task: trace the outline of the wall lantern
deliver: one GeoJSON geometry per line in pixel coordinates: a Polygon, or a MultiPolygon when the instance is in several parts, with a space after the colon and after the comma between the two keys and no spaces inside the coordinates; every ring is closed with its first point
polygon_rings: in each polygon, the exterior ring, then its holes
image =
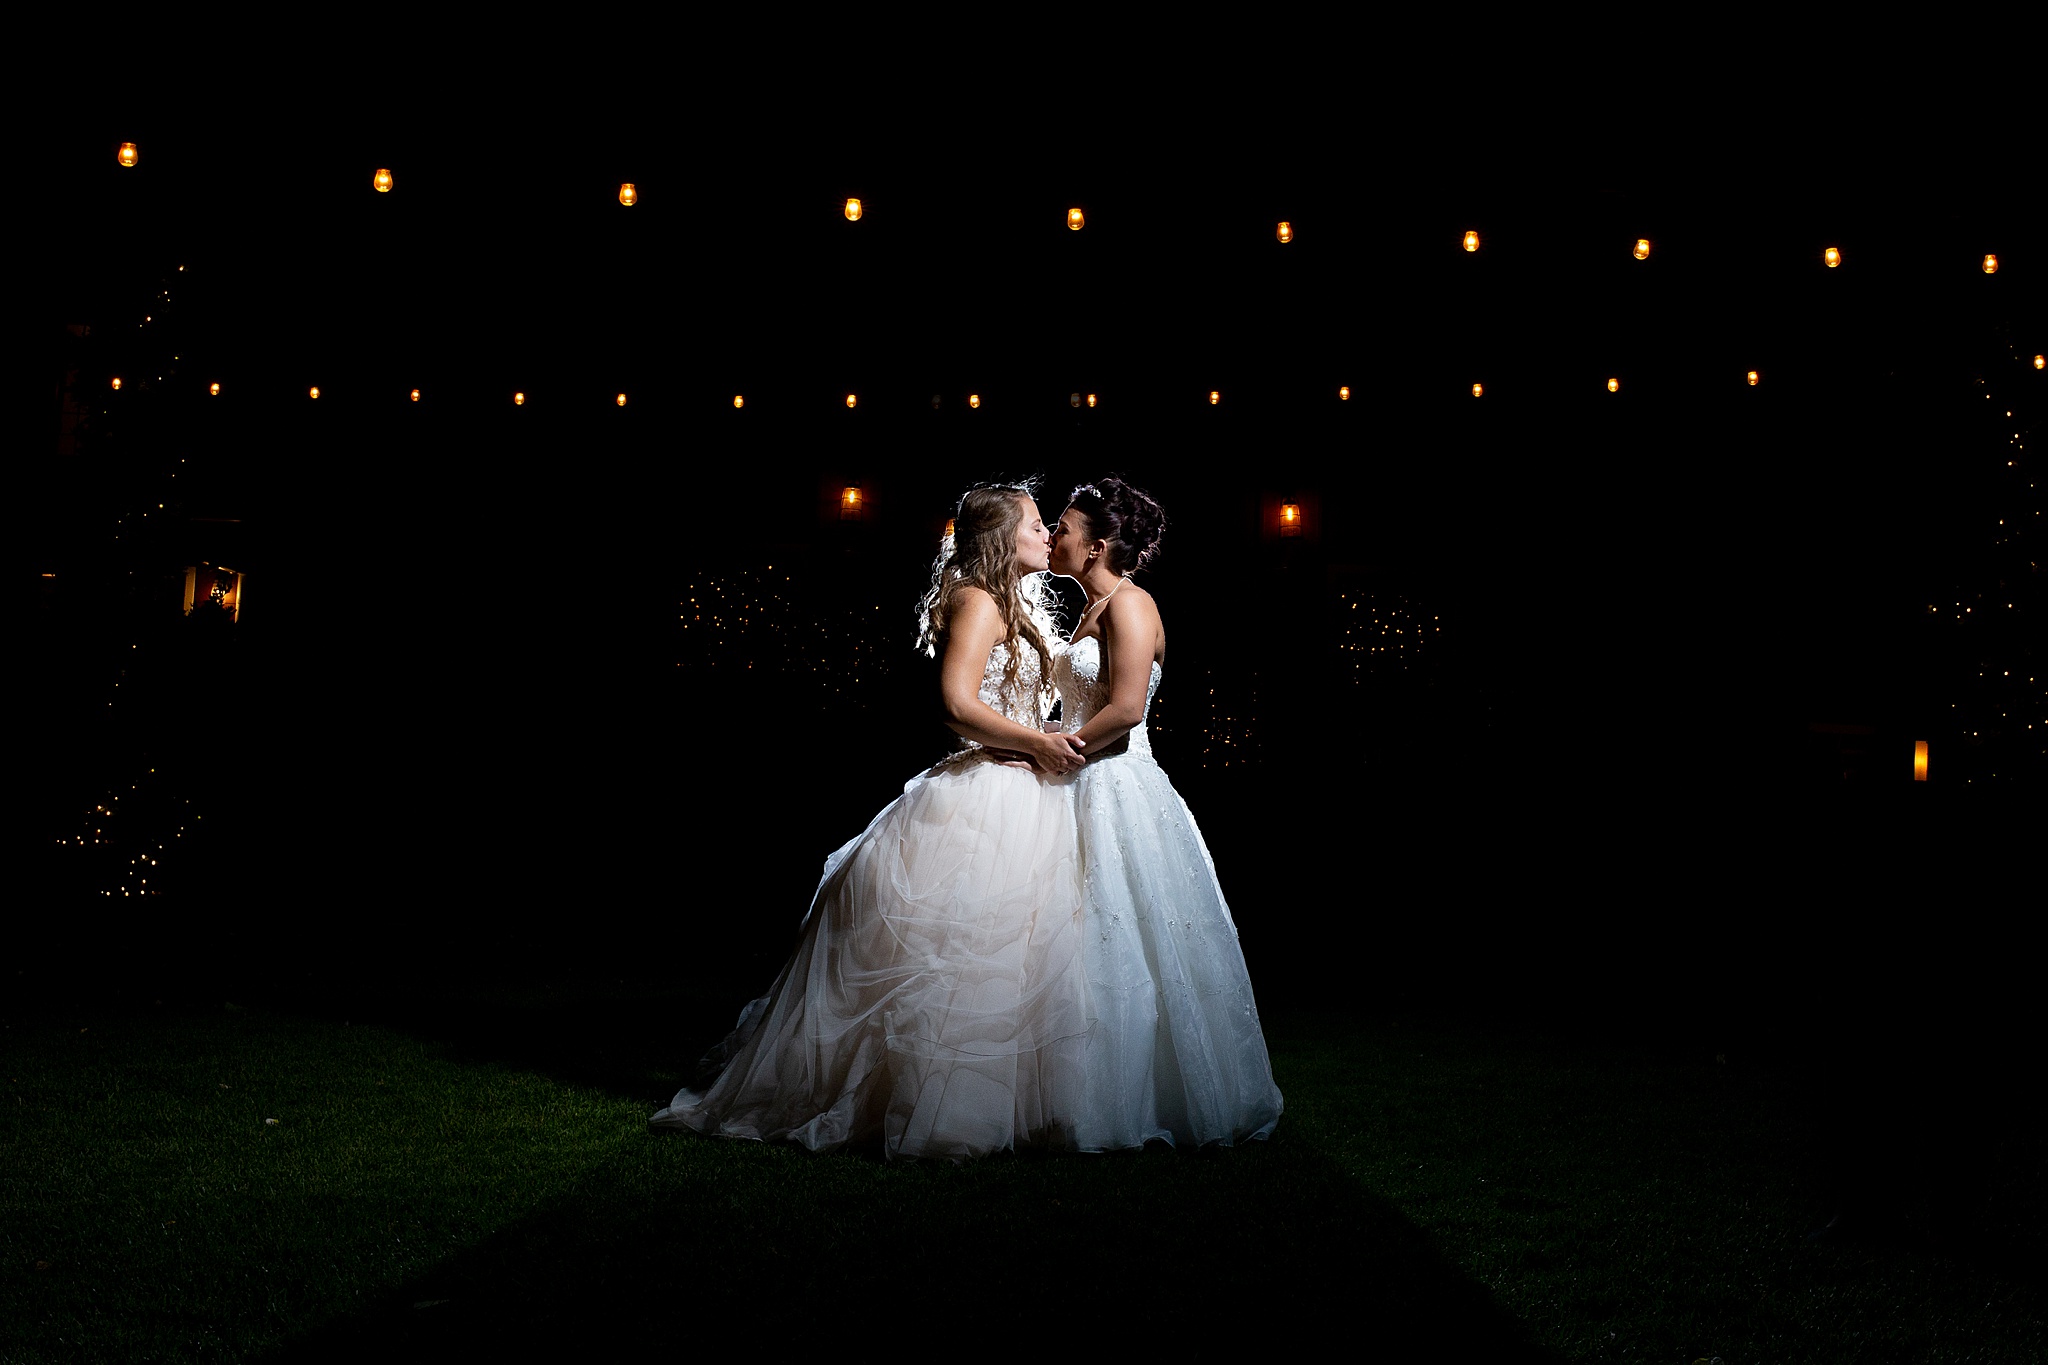
{"type": "Polygon", "coordinates": [[[1348,401],[1350,394],[1350,390],[1348,386],[1340,386],[1338,390],[1338,396],[1341,401],[1348,401]]]}
{"type": "Polygon", "coordinates": [[[1085,217],[1083,211],[1079,207],[1069,208],[1067,215],[1067,225],[1070,230],[1077,231],[1081,230],[1085,223],[1085,217]]]}
{"type": "Polygon", "coordinates": [[[1831,246],[1824,250],[1824,261],[1827,267],[1832,268],[1838,267],[1841,262],[1842,257],[1839,249],[1831,246]]]}
{"type": "Polygon", "coordinates": [[[382,193],[388,193],[393,187],[393,175],[388,169],[380,168],[375,173],[373,177],[373,186],[376,191],[382,193]]]}
{"type": "Polygon", "coordinates": [[[214,382],[209,385],[209,394],[212,396],[218,396],[220,392],[220,383],[214,382]]]}
{"type": "Polygon", "coordinates": [[[1988,275],[1997,273],[1998,267],[1998,259],[1995,253],[1988,253],[1983,257],[1982,268],[1984,273],[1988,275]]]}
{"type": "Polygon", "coordinates": [[[115,391],[119,391],[122,386],[122,379],[116,376],[111,379],[111,388],[115,391]]]}
{"type": "Polygon", "coordinates": [[[618,193],[618,200],[621,205],[630,207],[637,203],[637,192],[634,184],[630,182],[621,183],[618,193]]]}
{"type": "Polygon", "coordinates": [[[1646,260],[1651,248],[1649,240],[1638,238],[1634,244],[1632,255],[1636,260],[1646,260]]]}
{"type": "Polygon", "coordinates": [[[1078,392],[1070,393],[1070,407],[1075,408],[1079,408],[1082,403],[1082,395],[1078,392]]]}
{"type": "Polygon", "coordinates": [[[1208,399],[1210,405],[1218,405],[1220,402],[1220,391],[1213,390],[1209,392],[1208,399]]]}
{"type": "Polygon", "coordinates": [[[1484,390],[1483,383],[1475,382],[1471,387],[1472,396],[1476,398],[1483,396],[1484,390]]]}
{"type": "Polygon", "coordinates": [[[970,394],[968,397],[968,404],[971,409],[978,409],[981,404],[981,400],[979,394],[970,394]]]}
{"type": "Polygon", "coordinates": [[[1927,740],[1915,741],[1913,760],[1913,780],[1920,782],[1928,781],[1929,747],[1927,740]]]}
{"type": "Polygon", "coordinates": [[[850,392],[846,395],[845,404],[848,409],[852,409],[856,406],[857,400],[857,396],[850,392]]]}
{"type": "Polygon", "coordinates": [[[121,166],[133,168],[138,162],[139,156],[136,144],[132,142],[124,142],[119,145],[117,153],[117,161],[121,166]]]}
{"type": "Polygon", "coordinates": [[[523,391],[515,391],[512,400],[516,406],[523,406],[526,400],[526,396],[523,391]]]}
{"type": "Polygon", "coordinates": [[[1746,381],[1749,386],[1757,386],[1760,382],[1760,373],[1753,369],[1746,372],[1746,381]]]}
{"type": "Polygon", "coordinates": [[[417,388],[410,390],[410,401],[415,402],[420,401],[421,391],[417,388]]]}
{"type": "Polygon", "coordinates": [[[1607,390],[1611,393],[1617,392],[1620,386],[1618,378],[1611,377],[1607,380],[1606,385],[1607,390]]]}
{"type": "Polygon", "coordinates": [[[842,491],[839,501],[839,515],[841,520],[858,520],[861,515],[863,503],[862,490],[857,486],[847,486],[842,491]]]}
{"type": "Polygon", "coordinates": [[[622,408],[627,405],[627,393],[621,392],[616,395],[615,401],[617,406],[622,408]]]}
{"type": "Polygon", "coordinates": [[[185,568],[182,612],[189,617],[196,608],[217,608],[226,612],[231,622],[238,621],[243,594],[243,574],[224,567],[203,563],[185,568]]]}
{"type": "Polygon", "coordinates": [[[316,401],[320,396],[320,390],[317,385],[309,387],[309,398],[316,401]]]}
{"type": "Polygon", "coordinates": [[[1291,502],[1281,504],[1279,516],[1279,534],[1283,537],[1293,538],[1301,535],[1302,517],[1300,505],[1291,502]]]}
{"type": "Polygon", "coordinates": [[[1480,241],[1479,235],[1476,230],[1468,230],[1463,236],[1463,248],[1468,252],[1475,252],[1479,249],[1480,241]]]}
{"type": "Polygon", "coordinates": [[[1276,234],[1277,241],[1282,244],[1289,244],[1293,239],[1294,234],[1290,221],[1283,220],[1277,223],[1276,234]]]}
{"type": "Polygon", "coordinates": [[[1086,404],[1091,409],[1097,406],[1097,395],[1093,393],[1086,394],[1086,404]]]}
{"type": "Polygon", "coordinates": [[[743,409],[745,401],[743,394],[735,394],[733,398],[733,405],[735,409],[743,409]]]}
{"type": "Polygon", "coordinates": [[[858,198],[850,198],[845,201],[844,216],[849,222],[858,221],[862,215],[862,204],[858,198]]]}
{"type": "Polygon", "coordinates": [[[954,536],[956,523],[954,518],[948,518],[944,526],[943,535],[949,538],[954,536]]]}

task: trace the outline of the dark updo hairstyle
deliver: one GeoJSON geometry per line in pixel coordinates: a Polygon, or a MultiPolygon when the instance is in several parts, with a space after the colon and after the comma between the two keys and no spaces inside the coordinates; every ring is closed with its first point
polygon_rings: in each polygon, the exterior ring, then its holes
{"type": "Polygon", "coordinates": [[[1070,499],[1070,506],[1081,513],[1088,525],[1088,541],[1107,540],[1108,567],[1113,572],[1124,576],[1146,566],[1156,550],[1166,520],[1162,508],[1150,495],[1119,477],[1113,476],[1075,488],[1070,499]]]}

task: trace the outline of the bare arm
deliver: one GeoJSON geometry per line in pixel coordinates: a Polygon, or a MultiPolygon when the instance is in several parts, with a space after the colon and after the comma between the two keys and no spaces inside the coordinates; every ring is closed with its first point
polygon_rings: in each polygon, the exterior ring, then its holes
{"type": "Polygon", "coordinates": [[[1116,593],[1105,606],[1098,623],[1110,681],[1110,697],[1072,737],[1081,741],[1084,753],[1093,754],[1115,744],[1143,720],[1155,649],[1161,624],[1158,610],[1149,597],[1127,591],[1116,593]]]}
{"type": "Polygon", "coordinates": [[[961,588],[948,629],[940,673],[941,692],[946,724],[957,734],[990,748],[1025,754],[1042,771],[1059,772],[1078,767],[1082,760],[1070,736],[1045,734],[1004,717],[981,700],[979,694],[989,654],[1004,632],[1000,613],[994,601],[979,588],[961,588]]]}

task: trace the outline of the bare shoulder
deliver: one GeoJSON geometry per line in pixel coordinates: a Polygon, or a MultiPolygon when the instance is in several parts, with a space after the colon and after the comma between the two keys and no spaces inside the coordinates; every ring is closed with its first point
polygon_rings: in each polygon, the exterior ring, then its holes
{"type": "Polygon", "coordinates": [[[951,606],[955,619],[963,621],[999,616],[1000,612],[994,599],[985,589],[973,584],[962,584],[954,588],[951,606]]]}
{"type": "Polygon", "coordinates": [[[1112,595],[1104,609],[1103,615],[1110,628],[1161,629],[1161,617],[1155,600],[1150,593],[1133,581],[1128,581],[1112,595]]]}

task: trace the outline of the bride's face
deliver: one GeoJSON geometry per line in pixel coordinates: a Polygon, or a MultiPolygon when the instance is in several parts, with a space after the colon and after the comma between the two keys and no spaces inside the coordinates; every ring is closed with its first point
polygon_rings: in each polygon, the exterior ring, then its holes
{"type": "Polygon", "coordinates": [[[1026,573],[1042,571],[1048,567],[1051,536],[1033,499],[1025,497],[1020,499],[1023,514],[1017,531],[1016,548],[1017,560],[1020,572],[1026,573]]]}
{"type": "Polygon", "coordinates": [[[1053,541],[1049,562],[1052,573],[1077,579],[1087,566],[1089,546],[1087,518],[1075,508],[1069,507],[1061,516],[1052,533],[1053,541]]]}

